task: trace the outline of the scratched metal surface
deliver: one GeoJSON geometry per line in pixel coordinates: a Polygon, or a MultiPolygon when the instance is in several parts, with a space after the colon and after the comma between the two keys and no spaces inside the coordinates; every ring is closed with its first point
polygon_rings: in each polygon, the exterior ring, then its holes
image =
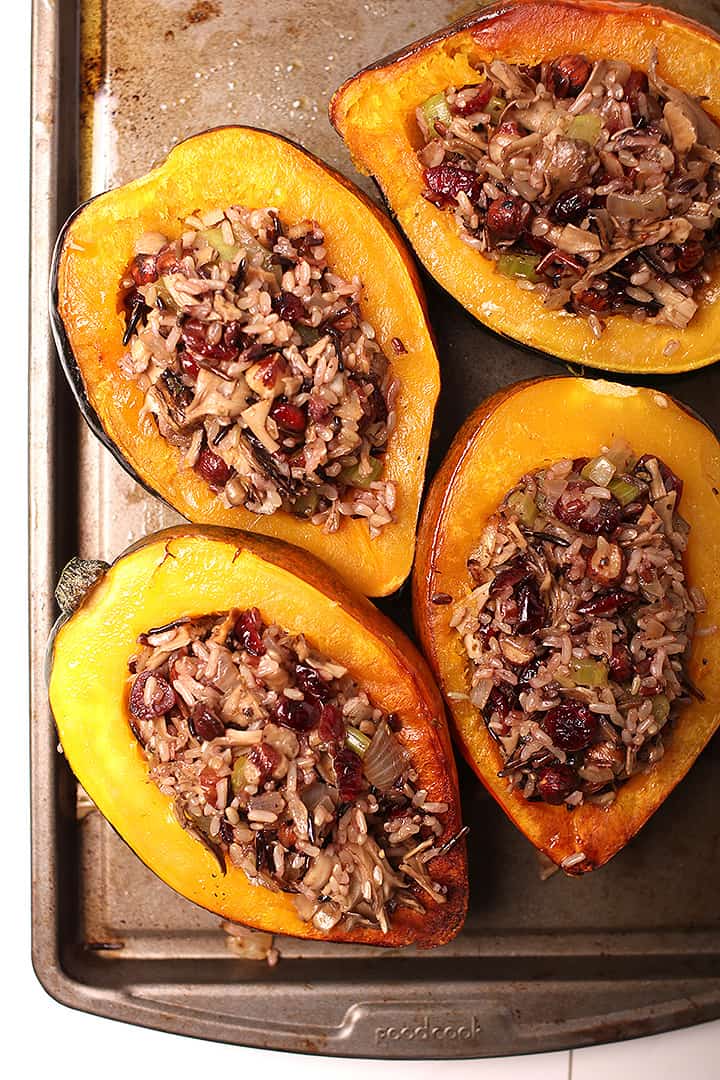
{"type": "MultiPolygon", "coordinates": [[[[717,740],[636,840],[604,870],[575,881],[558,876],[541,884],[534,852],[463,766],[464,815],[471,826],[471,910],[464,932],[449,946],[430,954],[385,952],[280,939],[281,963],[273,969],[231,955],[216,918],[175,895],[148,871],[94,812],[76,820],[74,783],[57,751],[41,671],[46,635],[54,617],[52,586],[58,569],[72,553],[110,559],[138,537],[178,519],[134,484],[83,426],[58,375],[48,338],[45,303],[49,251],[61,221],[81,199],[147,171],[179,140],[210,125],[239,122],[272,128],[296,139],[371,191],[370,182],[357,176],[325,116],[329,95],[352,71],[473,8],[451,2],[308,0],[250,8],[238,0],[84,0],[35,3],[33,256],[31,372],[33,719],[34,962],[40,978],[55,997],[85,1010],[163,1029],[244,1044],[313,1052],[390,1057],[455,1057],[546,1050],[645,1034],[720,1016],[720,875],[719,750],[717,740]]],[[[444,384],[430,459],[433,470],[465,415],[497,386],[557,370],[551,361],[497,340],[428,282],[431,313],[440,347],[444,384]]],[[[665,380],[665,388],[718,423],[720,371],[665,380]]],[[[673,5],[719,25],[718,5],[695,2],[673,5]]],[[[384,604],[403,625],[410,625],[406,595],[384,604]]]]}

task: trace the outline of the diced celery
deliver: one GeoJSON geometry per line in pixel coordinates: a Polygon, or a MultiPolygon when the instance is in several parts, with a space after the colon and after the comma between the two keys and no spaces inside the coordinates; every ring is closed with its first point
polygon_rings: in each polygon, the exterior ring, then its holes
{"type": "Polygon", "coordinates": [[[631,481],[623,477],[616,477],[609,483],[608,487],[611,493],[621,506],[625,506],[634,501],[640,493],[640,487],[631,481]]]}
{"type": "Polygon", "coordinates": [[[367,474],[362,474],[360,463],[343,469],[338,475],[338,479],[345,484],[352,487],[363,488],[369,488],[370,484],[380,479],[384,465],[383,459],[375,457],[370,457],[369,461],[371,471],[367,474]]]}
{"type": "Polygon", "coordinates": [[[312,490],[293,501],[290,507],[292,513],[296,516],[304,518],[309,518],[315,513],[319,499],[319,494],[312,490]]]}
{"type": "Polygon", "coordinates": [[[585,478],[590,480],[596,485],[603,487],[607,487],[614,475],[615,471],[615,465],[606,457],[600,456],[591,460],[582,470],[581,475],[585,478]]]}
{"type": "Polygon", "coordinates": [[[527,492],[516,491],[511,494],[507,501],[508,508],[511,512],[515,513],[522,524],[531,529],[536,519],[538,511],[534,500],[531,495],[527,492]]]}
{"type": "Polygon", "coordinates": [[[362,758],[368,750],[371,741],[369,737],[356,728],[348,726],[346,733],[346,738],[345,743],[346,747],[362,758]]]}
{"type": "Polygon", "coordinates": [[[496,123],[507,106],[507,102],[503,98],[496,96],[492,96],[489,100],[483,111],[489,114],[492,123],[496,123]]]}
{"type": "Polygon", "coordinates": [[[497,264],[499,272],[505,275],[513,277],[523,277],[537,283],[540,279],[536,272],[536,267],[540,260],[540,255],[516,254],[507,252],[501,255],[498,260],[497,264]]]}
{"type": "Polygon", "coordinates": [[[245,248],[248,255],[261,265],[266,271],[275,272],[278,282],[283,270],[273,262],[273,252],[261,244],[252,232],[246,228],[239,222],[235,222],[233,226],[235,234],[239,241],[239,246],[245,248]]]}
{"type": "Polygon", "coordinates": [[[228,244],[224,238],[223,231],[220,227],[215,227],[206,229],[198,233],[199,238],[218,253],[222,259],[232,262],[239,252],[240,248],[238,243],[228,244]]]}
{"type": "Polygon", "coordinates": [[[309,346],[315,344],[319,339],[321,335],[321,331],[316,327],[300,324],[295,327],[301,338],[304,346],[309,346]]]}
{"type": "Polygon", "coordinates": [[[246,785],[245,775],[247,760],[246,756],[241,756],[236,759],[233,765],[231,776],[231,786],[234,794],[238,794],[246,785]]]}
{"type": "Polygon", "coordinates": [[[602,125],[602,121],[600,115],[596,113],[585,113],[573,117],[567,129],[567,136],[572,139],[586,142],[592,145],[596,143],[600,133],[602,125]]]}
{"type": "Polygon", "coordinates": [[[658,694],[652,700],[652,712],[655,722],[659,725],[663,725],[667,720],[670,710],[670,704],[669,700],[665,694],[658,694]]]}
{"type": "Polygon", "coordinates": [[[452,116],[444,92],[440,92],[433,95],[423,103],[422,109],[428,129],[429,134],[434,137],[439,135],[435,125],[437,121],[447,126],[452,122],[452,116]]]}
{"type": "Polygon", "coordinates": [[[581,659],[573,658],[569,665],[569,673],[567,677],[558,677],[557,681],[566,686],[577,686],[594,687],[607,685],[608,672],[606,664],[601,661],[596,661],[589,658],[581,659]]]}

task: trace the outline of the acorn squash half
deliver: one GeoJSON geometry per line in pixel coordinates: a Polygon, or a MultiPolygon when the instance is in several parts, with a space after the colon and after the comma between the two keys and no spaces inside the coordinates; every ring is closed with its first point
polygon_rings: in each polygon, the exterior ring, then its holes
{"type": "Polygon", "coordinates": [[[497,332],[551,356],[612,371],[640,373],[670,373],[702,368],[720,357],[720,269],[700,295],[700,307],[689,326],[681,331],[669,326],[641,325],[622,315],[611,316],[599,341],[595,339],[586,319],[548,310],[536,294],[521,289],[514,278],[498,273],[494,263],[468,247],[460,237],[453,214],[439,209],[423,198],[424,178],[416,152],[422,143],[415,117],[416,108],[432,94],[479,81],[473,63],[495,59],[530,65],[568,53],[582,53],[590,59],[619,58],[646,72],[653,48],[659,51],[659,71],[669,83],[701,99],[707,112],[720,121],[720,39],[710,30],[669,10],[646,5],[597,0],[509,0],[486,7],[380,61],[349,79],[334,95],[329,118],[347,144],[358,170],[375,178],[392,211],[419,258],[436,280],[481,322],[497,332]]]}
{"type": "Polygon", "coordinates": [[[413,583],[414,620],[426,656],[449,703],[455,736],[465,757],[488,790],[528,839],[556,863],[584,851],[586,860],[567,871],[576,875],[603,865],[633,837],[685,775],[720,724],[720,631],[711,629],[720,625],[720,444],[710,429],[675,400],[657,391],[583,379],[559,377],[516,384],[491,397],[472,414],[458,434],[431,487],[423,513],[413,583]],[[441,592],[456,600],[471,592],[466,563],[484,525],[509,490],[527,472],[562,459],[593,455],[617,438],[625,439],[635,450],[659,455],[684,480],[681,513],[691,528],[685,564],[690,584],[700,586],[706,594],[707,612],[697,616],[697,629],[711,631],[705,636],[694,636],[688,671],[704,698],[685,706],[666,741],[665,756],[645,775],[638,773],[619,787],[615,802],[605,809],[587,802],[570,812],[564,807],[528,801],[497,775],[504,762],[478,711],[469,702],[451,696],[467,692],[467,662],[458,633],[449,626],[453,607],[432,604],[432,597],[441,592]]]}
{"type": "Polygon", "coordinates": [[[281,538],[310,550],[344,575],[352,586],[369,595],[386,595],[406,579],[412,565],[417,517],[439,380],[438,365],[417,273],[405,245],[392,224],[359,190],[316,158],[280,136],[252,128],[228,127],[202,133],[179,144],[162,164],[146,176],[97,197],[76,211],[60,233],[53,261],[51,312],[60,358],[83,415],[95,433],[136,480],[191,521],[245,529],[281,538]],[[241,507],[225,508],[204,480],[191,469],[180,469],[180,452],[161,436],[153,419],[139,420],[144,393],[118,370],[125,324],[120,284],[134,253],[134,241],[145,232],[159,231],[172,238],[180,235],[187,215],[230,206],[275,207],[285,221],[316,219],[325,231],[329,265],[348,280],[357,274],[364,287],[363,316],[374,326],[379,342],[400,382],[396,427],[388,440],[384,475],[397,484],[396,520],[371,541],[366,521],[346,519],[333,535],[284,511],[261,517],[241,507]],[[393,339],[402,343],[404,353],[393,348],[393,339]]]}
{"type": "MultiPolygon", "coordinates": [[[[397,713],[401,725],[397,736],[408,751],[418,774],[417,786],[428,791],[428,798],[449,804],[441,845],[461,829],[456,772],[442,701],[424,662],[407,638],[366,599],[350,591],[333,572],[303,551],[281,542],[230,530],[186,526],[167,530],[144,539],[107,568],[56,632],[50,654],[49,696],[63,749],[73,771],[98,808],[140,858],[175,891],[224,918],[274,933],[389,946],[438,946],[456,935],[464,920],[468,891],[465,843],[461,838],[432,862],[432,877],[448,889],[444,905],[428,899],[425,914],[402,907],[392,916],[389,932],[358,926],[345,931],[341,923],[326,935],[299,918],[290,895],[250,884],[244,873],[227,860],[224,874],[214,856],[177,822],[170,799],[148,778],[147,760],[130,727],[128,659],[137,651],[137,635],[182,617],[256,606],[268,624],[274,621],[290,632],[305,634],[310,644],[347,667],[381,709],[397,713]]],[[[88,574],[97,576],[98,564],[89,564],[88,574]]]]}

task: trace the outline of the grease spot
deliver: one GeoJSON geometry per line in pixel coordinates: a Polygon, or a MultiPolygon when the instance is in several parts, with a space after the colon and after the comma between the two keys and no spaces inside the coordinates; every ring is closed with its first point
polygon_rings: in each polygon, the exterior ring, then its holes
{"type": "Polygon", "coordinates": [[[189,28],[190,26],[203,23],[213,18],[219,17],[222,13],[221,4],[215,0],[197,0],[187,12],[183,24],[183,29],[189,28]]]}

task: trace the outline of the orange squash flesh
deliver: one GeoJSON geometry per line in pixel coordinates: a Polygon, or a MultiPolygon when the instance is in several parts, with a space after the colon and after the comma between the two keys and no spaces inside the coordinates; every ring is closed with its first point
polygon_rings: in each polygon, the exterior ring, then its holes
{"type": "Polygon", "coordinates": [[[352,586],[368,595],[385,595],[400,587],[412,565],[416,524],[435,403],[439,392],[438,365],[418,278],[411,258],[393,225],[356,188],[315,158],[283,138],[254,128],[228,127],[204,133],[177,145],[163,164],[148,175],[91,201],[68,222],[55,256],[57,339],[79,403],[91,425],[135,477],[191,521],[240,528],[278,537],[310,550],[343,574],[352,586]],[[384,477],[397,483],[396,521],[371,541],[365,520],[345,520],[334,535],[283,511],[260,517],[240,507],[226,508],[194,470],[180,467],[180,452],[161,437],[152,418],[139,419],[144,394],[118,370],[125,324],[119,285],[132,258],[137,237],[151,230],[178,237],[188,214],[231,206],[276,207],[285,223],[314,217],[325,231],[329,265],[348,280],[357,275],[363,283],[362,314],[376,330],[378,340],[400,382],[396,429],[389,438],[384,477]],[[397,353],[393,342],[400,341],[406,351],[397,353]]]}
{"type": "Polygon", "coordinates": [[[647,5],[613,3],[609,0],[510,0],[480,10],[428,38],[421,40],[352,77],[335,93],[330,106],[331,121],[346,142],[358,170],[375,177],[394,215],[425,267],[447,291],[489,328],[552,356],[612,371],[643,373],[679,373],[711,364],[720,354],[720,269],[700,295],[700,307],[689,327],[679,330],[669,326],[641,325],[622,315],[610,316],[600,341],[594,338],[586,319],[548,310],[537,295],[522,290],[515,279],[498,272],[494,263],[473,250],[461,238],[453,214],[438,209],[421,196],[425,186],[417,152],[423,141],[414,115],[419,104],[447,87],[479,82],[475,64],[496,58],[529,65],[567,53],[582,53],[592,60],[617,57],[646,72],[654,47],[659,51],[659,73],[671,84],[703,100],[703,106],[716,120],[720,120],[720,39],[713,32],[671,11],[647,5]]]}
{"type": "Polygon", "coordinates": [[[499,804],[532,843],[557,863],[581,851],[587,858],[568,872],[579,875],[604,864],[631,839],[681,780],[720,724],[720,630],[720,587],[720,445],[711,430],[672,399],[658,391],[576,378],[555,378],[517,384],[492,397],[474,412],[460,431],[432,485],[422,517],[413,583],[414,619],[424,650],[449,704],[456,738],[466,759],[499,804]],[[615,801],[607,810],[587,803],[574,810],[525,800],[519,792],[507,792],[507,781],[497,777],[503,758],[477,710],[468,702],[451,697],[468,692],[468,662],[458,633],[449,626],[453,607],[432,604],[434,594],[447,593],[456,601],[471,592],[466,563],[486,521],[507,493],[526,472],[565,458],[592,456],[616,438],[625,438],[636,451],[657,454],[685,481],[680,512],[692,528],[685,563],[690,583],[704,589],[708,610],[697,617],[697,631],[710,630],[706,636],[694,636],[688,673],[705,698],[685,706],[667,738],[665,757],[645,775],[637,774],[620,787],[615,801]]]}
{"type": "Polygon", "coordinates": [[[199,616],[238,607],[258,606],[267,623],[276,622],[292,633],[304,633],[313,646],[346,666],[380,708],[397,713],[402,725],[398,737],[409,752],[418,775],[418,787],[426,789],[430,800],[449,803],[445,831],[439,842],[444,843],[461,828],[456,772],[441,698],[424,663],[409,641],[365,599],[349,591],[330,570],[302,551],[280,542],[219,528],[187,526],[154,534],[119,558],[59,630],[53,644],[49,692],[53,712],[68,763],[96,805],[134,851],[158,876],[182,895],[222,917],[273,933],[388,946],[416,945],[427,948],[446,942],[458,932],[464,919],[468,895],[465,844],[461,840],[431,863],[432,877],[447,888],[446,904],[427,899],[426,914],[398,908],[387,934],[361,926],[347,931],[340,925],[326,935],[300,919],[290,895],[255,886],[228,860],[224,876],[215,858],[176,821],[170,800],[148,778],[147,761],[128,724],[129,659],[137,650],[138,634],[183,616],[199,616]]]}

